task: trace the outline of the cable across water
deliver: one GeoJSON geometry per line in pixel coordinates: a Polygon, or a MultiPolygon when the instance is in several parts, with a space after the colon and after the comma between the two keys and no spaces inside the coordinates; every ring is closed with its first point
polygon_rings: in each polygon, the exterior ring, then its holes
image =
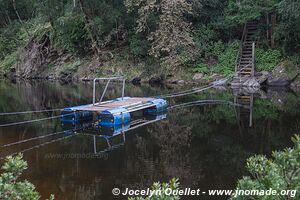
{"type": "Polygon", "coordinates": [[[59,111],[63,109],[48,109],[46,110],[42,110],[26,111],[10,112],[6,112],[0,113],[0,116],[10,115],[25,114],[40,113],[46,112],[59,111]]]}
{"type": "Polygon", "coordinates": [[[73,115],[73,113],[69,113],[71,114],[58,115],[50,117],[37,119],[30,120],[18,122],[9,123],[5,124],[1,124],[0,127],[6,127],[16,125],[18,125],[30,123],[42,121],[53,119],[54,119],[70,115],[73,115]]]}

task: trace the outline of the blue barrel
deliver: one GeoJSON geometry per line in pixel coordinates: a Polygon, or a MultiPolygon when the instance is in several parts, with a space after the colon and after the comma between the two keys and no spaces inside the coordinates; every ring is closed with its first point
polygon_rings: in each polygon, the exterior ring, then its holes
{"type": "Polygon", "coordinates": [[[147,102],[154,104],[152,105],[154,106],[145,110],[145,113],[154,114],[166,111],[168,104],[166,100],[162,99],[154,99],[156,100],[151,100],[147,102]]]}
{"type": "Polygon", "coordinates": [[[75,111],[78,109],[84,107],[91,106],[89,105],[82,105],[84,106],[80,106],[65,108],[61,113],[61,114],[60,118],[61,122],[76,122],[87,121],[91,121],[93,118],[93,112],[89,111],[75,111]]]}
{"type": "Polygon", "coordinates": [[[127,112],[127,109],[123,108],[116,108],[112,109],[106,110],[102,112],[98,115],[99,123],[99,125],[104,126],[109,126],[122,124],[126,124],[130,122],[131,117],[129,112],[127,112]]]}
{"type": "Polygon", "coordinates": [[[105,135],[112,136],[118,135],[130,128],[130,123],[126,123],[128,124],[121,124],[110,126],[101,126],[99,127],[101,135],[105,135]]]}

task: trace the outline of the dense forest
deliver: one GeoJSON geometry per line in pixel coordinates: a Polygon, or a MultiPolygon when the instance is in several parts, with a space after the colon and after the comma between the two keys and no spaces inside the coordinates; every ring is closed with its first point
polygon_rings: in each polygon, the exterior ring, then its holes
{"type": "Polygon", "coordinates": [[[80,76],[85,77],[92,73],[97,75],[122,73],[130,77],[139,76],[147,76],[155,74],[182,76],[199,72],[204,74],[204,78],[216,74],[228,75],[234,72],[235,59],[239,47],[239,43],[245,23],[254,21],[258,23],[257,45],[257,70],[272,70],[276,64],[284,60],[288,60],[297,65],[300,61],[300,1],[294,0],[141,0],[0,0],[0,70],[2,74],[12,71],[20,70],[20,76],[29,77],[40,70],[65,76],[69,74],[81,72],[80,76]]]}

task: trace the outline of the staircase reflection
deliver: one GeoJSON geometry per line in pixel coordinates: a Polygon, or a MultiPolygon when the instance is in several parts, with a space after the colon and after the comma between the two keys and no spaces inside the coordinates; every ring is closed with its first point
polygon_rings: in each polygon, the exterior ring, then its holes
{"type": "Polygon", "coordinates": [[[248,124],[248,127],[252,127],[253,125],[253,110],[254,94],[256,91],[251,88],[250,89],[244,88],[239,88],[238,90],[234,90],[234,103],[240,105],[237,108],[236,112],[237,118],[239,125],[240,128],[245,128],[247,125],[244,124],[248,124]]]}

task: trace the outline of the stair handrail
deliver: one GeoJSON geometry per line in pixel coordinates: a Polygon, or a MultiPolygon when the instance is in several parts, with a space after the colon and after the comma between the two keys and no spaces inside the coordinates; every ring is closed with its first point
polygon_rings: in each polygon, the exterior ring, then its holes
{"type": "Polygon", "coordinates": [[[239,51],[237,53],[236,59],[235,72],[237,72],[238,68],[238,64],[239,58],[242,53],[243,42],[244,42],[247,30],[247,23],[245,23],[244,26],[241,40],[240,41],[239,51]]]}
{"type": "Polygon", "coordinates": [[[253,78],[254,74],[255,62],[255,42],[252,42],[252,64],[251,75],[253,78]]]}

